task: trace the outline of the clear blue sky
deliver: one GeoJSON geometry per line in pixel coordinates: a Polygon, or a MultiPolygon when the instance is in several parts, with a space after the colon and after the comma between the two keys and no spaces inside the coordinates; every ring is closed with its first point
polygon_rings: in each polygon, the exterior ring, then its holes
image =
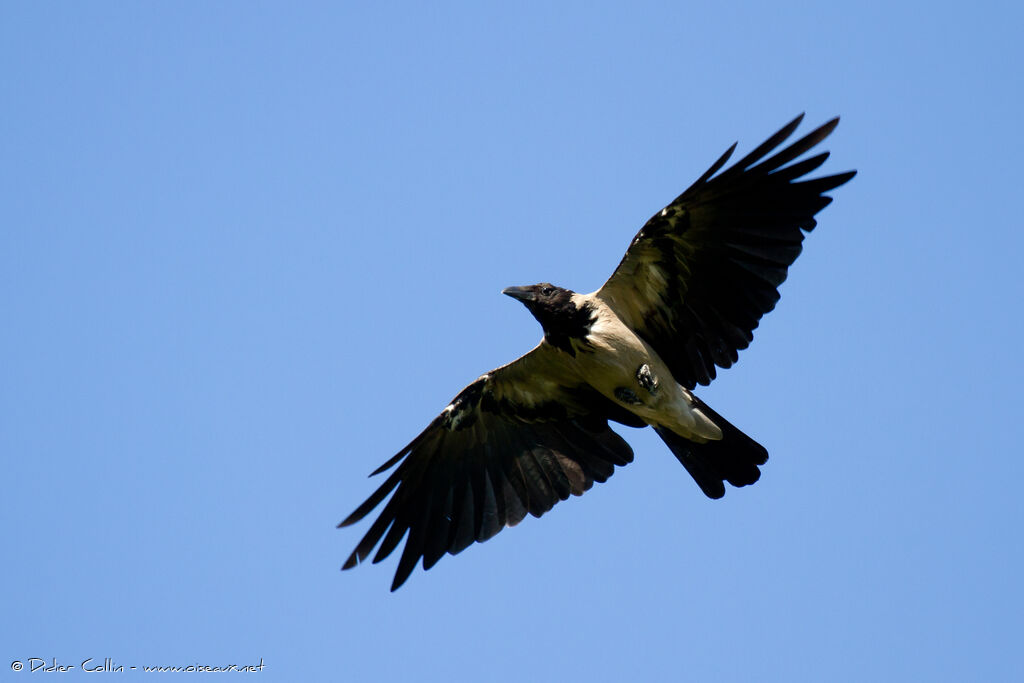
{"type": "Polygon", "coordinates": [[[0,621],[0,679],[27,680],[9,662],[36,657],[78,667],[87,656],[126,666],[266,663],[261,680],[300,681],[906,681],[1021,680],[1022,593],[1021,308],[1022,22],[1017,3],[783,2],[766,3],[516,3],[4,2],[0,7],[0,312],[0,420],[3,617],[0,621]],[[374,488],[366,475],[415,435],[466,382],[531,348],[541,332],[531,315],[499,290],[543,280],[587,292],[603,283],[641,223],[696,178],[735,139],[744,152],[803,110],[809,127],[841,114],[826,171],[860,170],[856,179],[838,191],[742,360],[700,395],[771,451],[760,483],[708,501],[652,432],[620,428],[637,453],[608,483],[440,564],[389,595],[395,561],[338,571],[364,529],[333,528],[374,488]]]}

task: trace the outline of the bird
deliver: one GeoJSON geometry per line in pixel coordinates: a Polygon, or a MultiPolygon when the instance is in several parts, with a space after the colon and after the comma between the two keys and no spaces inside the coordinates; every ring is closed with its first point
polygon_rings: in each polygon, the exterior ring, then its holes
{"type": "Polygon", "coordinates": [[[337,527],[346,527],[362,520],[388,499],[341,569],[348,570],[367,560],[376,547],[373,564],[390,556],[405,538],[390,591],[396,591],[420,562],[427,571],[446,554],[455,555],[476,542],[483,542],[531,515],[539,518],[560,501],[582,494],[634,459],[633,450],[608,423],[637,427],[651,426],[709,499],[723,498],[726,483],[738,488],[757,482],[769,452],[693,394],[697,385],[709,385],[720,368],[730,368],[750,342],[762,316],[774,308],[788,270],[802,250],[803,235],[817,226],[815,215],[833,200],[825,194],[851,180],[856,170],[806,179],[828,159],[829,151],[795,161],[830,135],[839,122],[838,116],[781,149],[803,120],[803,113],[722,172],[737,146],[735,142],[691,186],[642,225],[611,277],[596,291],[584,295],[549,283],[508,287],[501,292],[521,302],[541,325],[544,337],[522,357],[484,374],[464,388],[420,434],[370,475],[391,474],[337,527]]]}

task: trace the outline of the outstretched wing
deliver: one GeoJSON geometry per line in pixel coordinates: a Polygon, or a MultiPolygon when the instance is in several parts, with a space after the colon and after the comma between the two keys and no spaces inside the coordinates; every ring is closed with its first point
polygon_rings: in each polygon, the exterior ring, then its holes
{"type": "Polygon", "coordinates": [[[628,444],[607,426],[610,418],[636,427],[645,424],[573,376],[550,345],[543,342],[522,358],[483,375],[464,389],[418,437],[372,474],[378,474],[398,465],[380,487],[339,526],[346,526],[361,520],[390,495],[390,499],[342,568],[348,569],[365,560],[380,542],[374,564],[391,554],[408,532],[391,590],[397,589],[408,577],[421,557],[423,569],[429,569],[446,553],[456,554],[474,542],[486,541],[507,526],[518,524],[528,513],[538,518],[560,501],[581,493],[612,475],[615,466],[630,463],[634,455],[628,444]]]}
{"type": "Polygon", "coordinates": [[[778,287],[786,279],[788,268],[800,253],[803,233],[816,227],[815,215],[832,201],[823,194],[849,181],[857,172],[853,171],[809,180],[802,179],[828,159],[828,151],[786,166],[826,138],[838,124],[838,117],[766,159],[800,125],[802,114],[728,169],[715,176],[735,150],[735,143],[688,189],[643,225],[611,278],[596,293],[664,359],[678,382],[691,390],[698,383],[706,385],[716,376],[715,366],[729,368],[738,358],[738,351],[747,347],[762,316],[773,308],[779,298],[778,287]]]}

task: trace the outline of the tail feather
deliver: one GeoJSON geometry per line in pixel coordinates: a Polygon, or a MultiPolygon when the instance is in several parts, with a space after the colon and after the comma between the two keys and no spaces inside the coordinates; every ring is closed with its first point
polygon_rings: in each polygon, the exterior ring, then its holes
{"type": "Polygon", "coordinates": [[[721,498],[725,492],[725,481],[737,487],[755,483],[760,477],[759,465],[764,465],[769,457],[766,449],[734,426],[694,396],[701,412],[708,416],[722,431],[723,439],[701,443],[696,443],[676,434],[666,427],[654,425],[655,430],[708,497],[714,499],[721,498]]]}

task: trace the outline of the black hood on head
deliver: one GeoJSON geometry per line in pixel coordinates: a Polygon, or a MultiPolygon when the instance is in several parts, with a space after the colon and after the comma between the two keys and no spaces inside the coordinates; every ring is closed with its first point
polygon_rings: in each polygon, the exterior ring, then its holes
{"type": "Polygon", "coordinates": [[[573,301],[573,291],[545,283],[523,287],[511,287],[504,289],[503,293],[516,299],[523,303],[543,327],[546,340],[553,345],[575,356],[570,340],[575,339],[585,342],[595,317],[593,308],[589,303],[573,301]]]}

